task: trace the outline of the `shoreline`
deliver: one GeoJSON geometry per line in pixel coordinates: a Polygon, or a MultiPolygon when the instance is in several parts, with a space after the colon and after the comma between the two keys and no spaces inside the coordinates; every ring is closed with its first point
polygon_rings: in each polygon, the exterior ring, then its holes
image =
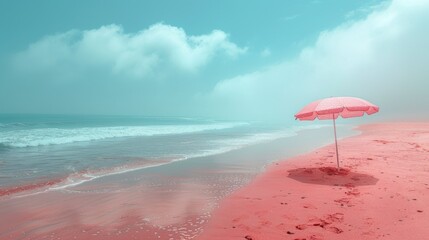
{"type": "Polygon", "coordinates": [[[336,173],[335,148],[331,144],[308,153],[272,164],[249,184],[238,190],[221,201],[219,208],[214,211],[211,219],[198,239],[245,239],[249,240],[270,239],[302,239],[311,240],[334,239],[407,239],[411,237],[417,239],[425,239],[429,233],[425,226],[429,219],[429,208],[426,204],[429,200],[429,184],[427,180],[429,176],[429,123],[424,122],[414,123],[407,122],[403,123],[379,123],[360,126],[361,134],[339,141],[340,160],[343,171],[336,173]]]}
{"type": "Polygon", "coordinates": [[[76,186],[93,180],[99,178],[108,177],[112,175],[121,174],[134,171],[138,171],[147,168],[152,168],[196,158],[204,158],[219,155],[227,154],[231,152],[248,148],[262,144],[273,142],[279,139],[286,138],[292,138],[298,135],[302,131],[310,131],[315,129],[326,128],[326,125],[313,126],[309,125],[305,127],[292,126],[291,128],[264,133],[256,133],[238,139],[243,143],[234,145],[228,145],[210,150],[197,153],[190,153],[182,155],[146,158],[140,157],[135,157],[132,161],[104,166],[80,168],[72,171],[57,172],[51,175],[35,175],[26,179],[19,179],[12,184],[10,182],[0,182],[0,197],[19,197],[28,195],[39,194],[44,192],[76,186]]]}
{"type": "MultiPolygon", "coordinates": [[[[269,163],[285,157],[297,155],[327,144],[331,141],[331,129],[327,127],[301,131],[295,136],[289,136],[268,142],[250,146],[237,150],[221,154],[175,162],[158,167],[142,169],[95,179],[76,186],[21,197],[7,196],[0,197],[0,219],[0,239],[7,239],[128,239],[195,239],[203,230],[221,200],[252,181],[269,163]]],[[[350,125],[343,125],[340,138],[358,133],[352,130],[350,125]]]]}

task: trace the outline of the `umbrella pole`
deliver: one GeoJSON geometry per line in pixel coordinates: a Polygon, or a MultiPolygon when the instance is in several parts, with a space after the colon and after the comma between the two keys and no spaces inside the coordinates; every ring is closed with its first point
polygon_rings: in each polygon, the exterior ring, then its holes
{"type": "Polygon", "coordinates": [[[334,130],[335,142],[336,150],[337,166],[337,172],[339,169],[339,159],[338,150],[337,139],[336,128],[335,117],[333,113],[333,120],[334,130]]]}

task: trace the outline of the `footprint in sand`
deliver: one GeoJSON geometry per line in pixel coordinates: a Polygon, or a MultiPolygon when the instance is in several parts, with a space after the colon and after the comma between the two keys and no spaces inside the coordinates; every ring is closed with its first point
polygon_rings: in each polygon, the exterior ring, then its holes
{"type": "Polygon", "coordinates": [[[413,148],[421,148],[421,146],[419,144],[415,143],[407,143],[410,145],[415,147],[413,148]]]}
{"type": "Polygon", "coordinates": [[[315,218],[311,219],[305,224],[296,225],[295,228],[299,230],[303,230],[309,227],[319,227],[331,232],[338,234],[342,233],[344,231],[336,226],[332,226],[332,224],[336,223],[340,223],[344,221],[344,214],[342,213],[335,213],[333,214],[324,215],[326,216],[323,218],[315,218]]]}
{"type": "Polygon", "coordinates": [[[321,240],[325,239],[321,236],[312,235],[308,237],[308,240],[321,240]]]}
{"type": "Polygon", "coordinates": [[[303,230],[307,228],[308,226],[305,224],[299,224],[301,225],[296,225],[295,228],[299,230],[303,230]]]}
{"type": "Polygon", "coordinates": [[[372,141],[384,144],[390,143],[394,143],[395,142],[384,140],[374,140],[372,141]]]}
{"type": "Polygon", "coordinates": [[[344,218],[344,214],[342,213],[333,213],[335,214],[330,214],[326,216],[326,218],[329,222],[333,223],[336,222],[338,223],[343,222],[344,218]]]}
{"type": "Polygon", "coordinates": [[[309,204],[305,204],[304,203],[303,208],[310,209],[316,209],[318,208],[313,205],[309,204]]]}
{"type": "Polygon", "coordinates": [[[341,199],[337,199],[333,201],[336,202],[340,204],[342,206],[347,205],[345,206],[351,207],[355,205],[351,204],[351,198],[339,198],[341,199]]]}
{"type": "Polygon", "coordinates": [[[360,195],[360,191],[358,189],[354,188],[344,193],[347,195],[352,196],[358,196],[360,195]]]}
{"type": "Polygon", "coordinates": [[[424,148],[420,145],[416,143],[407,143],[409,144],[413,146],[414,146],[415,149],[421,149],[422,151],[429,152],[429,150],[425,148],[424,148]]]}
{"type": "Polygon", "coordinates": [[[343,232],[343,230],[336,227],[331,227],[327,228],[327,230],[337,234],[339,234],[343,232]]]}

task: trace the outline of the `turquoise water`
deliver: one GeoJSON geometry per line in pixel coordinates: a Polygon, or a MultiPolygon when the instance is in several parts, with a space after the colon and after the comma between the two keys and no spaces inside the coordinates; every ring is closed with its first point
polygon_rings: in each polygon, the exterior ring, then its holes
{"type": "MultiPolygon", "coordinates": [[[[9,188],[15,186],[60,179],[52,188],[62,188],[73,186],[105,176],[151,167],[159,167],[175,161],[181,161],[199,157],[221,154],[255,144],[266,142],[283,137],[294,136],[302,127],[296,126],[268,125],[259,123],[243,122],[218,121],[207,119],[167,117],[115,116],[79,116],[57,115],[0,115],[0,188],[9,188]]],[[[317,128],[321,125],[312,124],[309,128],[317,128]]]]}

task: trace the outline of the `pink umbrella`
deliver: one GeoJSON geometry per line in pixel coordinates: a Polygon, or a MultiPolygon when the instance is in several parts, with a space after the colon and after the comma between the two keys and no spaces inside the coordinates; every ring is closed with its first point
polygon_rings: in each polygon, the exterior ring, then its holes
{"type": "Polygon", "coordinates": [[[379,107],[365,100],[359,98],[351,97],[332,97],[315,101],[309,104],[296,114],[295,113],[295,118],[301,120],[307,120],[311,121],[317,118],[320,120],[326,120],[333,119],[334,130],[336,149],[337,165],[337,169],[339,169],[339,160],[335,120],[338,116],[342,116],[343,118],[360,117],[366,113],[369,115],[373,114],[379,111],[379,107]]]}

